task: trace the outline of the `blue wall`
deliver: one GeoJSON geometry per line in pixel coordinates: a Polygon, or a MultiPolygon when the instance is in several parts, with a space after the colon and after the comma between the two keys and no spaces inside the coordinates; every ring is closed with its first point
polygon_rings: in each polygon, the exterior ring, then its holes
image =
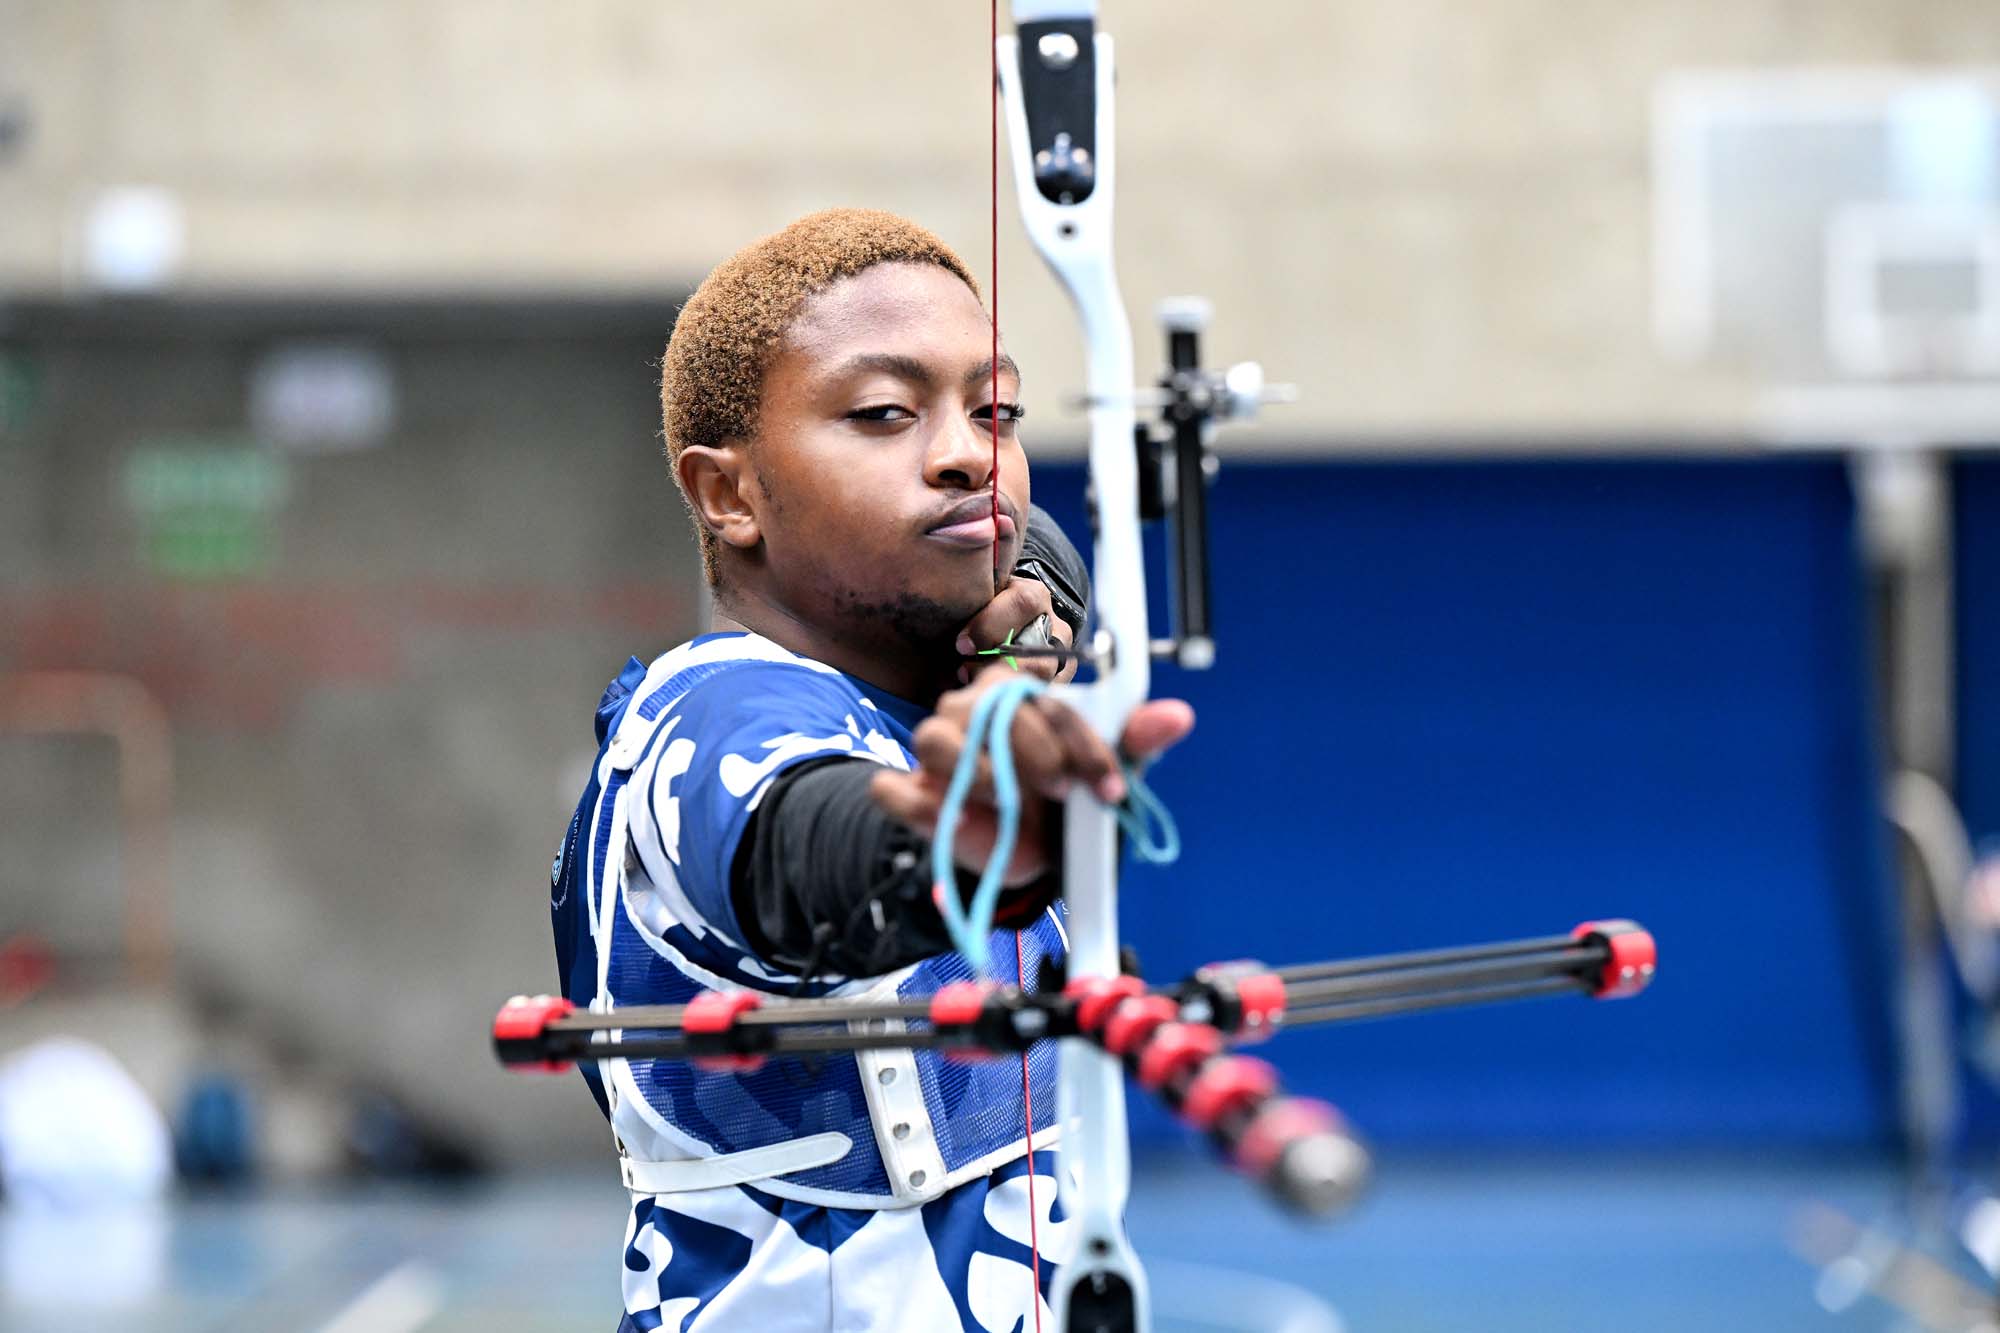
{"type": "MultiPolygon", "coordinates": [[[[2000,854],[2000,460],[1989,457],[1961,461],[1955,469],[1958,635],[1958,792],[1961,809],[1977,852],[1984,856],[2000,854]]],[[[1962,1072],[1968,1096],[1967,1126],[1973,1140],[1988,1149],[2000,1141],[2000,1093],[1968,1062],[1962,1072]]],[[[1971,1005],[1962,1001],[1958,1010],[1969,1022],[1978,1022],[1971,1005]]]]}
{"type": "Polygon", "coordinates": [[[1959,633],[1958,691],[1960,715],[1959,790],[1963,810],[1976,842],[1987,852],[2000,852],[2000,459],[1987,457],[1960,462],[1956,470],[1959,633]]]}
{"type": "MultiPolygon", "coordinates": [[[[1124,922],[1150,973],[1172,976],[1218,956],[1290,961],[1550,933],[1595,916],[1635,916],[1661,940],[1662,977],[1642,1000],[1609,1006],[1557,1000],[1286,1035],[1272,1051],[1294,1087],[1332,1098],[1376,1141],[1858,1144],[1884,1141],[1892,1119],[1884,944],[1888,913],[1871,792],[1869,689],[1846,471],[1829,457],[1772,461],[1229,465],[1213,490],[1219,666],[1208,674],[1162,669],[1155,691],[1190,698],[1201,716],[1196,736],[1156,771],[1189,844],[1178,867],[1128,873],[1124,922]]],[[[1034,491],[1074,533],[1085,533],[1078,468],[1041,466],[1034,491]]],[[[2000,829],[2000,771],[1979,788],[2000,829]]],[[[1139,1114],[1142,1133],[1174,1133],[1160,1117],[1139,1114]]],[[[2000,707],[1976,714],[1990,737],[2000,732],[2000,707]]]]}

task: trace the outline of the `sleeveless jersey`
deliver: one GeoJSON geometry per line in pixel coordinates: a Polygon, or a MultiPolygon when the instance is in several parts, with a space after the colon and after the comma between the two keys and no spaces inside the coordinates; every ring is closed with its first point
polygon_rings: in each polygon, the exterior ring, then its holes
{"type": "MultiPolygon", "coordinates": [[[[731,900],[730,873],[743,832],[775,778],[797,763],[845,755],[901,769],[912,768],[911,731],[925,711],[755,635],[704,635],[644,665],[634,658],[606,691],[597,709],[598,758],[552,868],[551,905],[561,983],[571,1001],[599,1009],[685,1002],[704,989],[754,988],[773,1006],[795,996],[918,997],[973,974],[957,955],[941,955],[876,979],[819,975],[806,982],[750,952],[731,900]]],[[[634,1190],[645,1190],[646,1165],[721,1159],[783,1166],[781,1173],[732,1176],[777,1198],[834,1208],[880,1209],[929,1203],[961,1183],[984,1178],[1025,1152],[1021,1066],[1017,1059],[955,1064],[930,1052],[884,1051],[769,1062],[751,1073],[702,1070],[678,1061],[614,1060],[584,1074],[612,1125],[634,1190]]],[[[1047,1042],[1029,1054],[1037,1150],[1053,1139],[1056,1052],[1047,1042]]],[[[1024,980],[1031,986],[1041,960],[1065,950],[1058,908],[1021,933],[1024,980]]],[[[991,943],[999,980],[1016,982],[1014,933],[996,932],[991,943]]]]}

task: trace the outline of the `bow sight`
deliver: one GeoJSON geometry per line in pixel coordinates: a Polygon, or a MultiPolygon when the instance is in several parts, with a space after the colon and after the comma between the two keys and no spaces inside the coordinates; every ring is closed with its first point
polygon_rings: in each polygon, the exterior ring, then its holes
{"type": "MultiPolygon", "coordinates": [[[[1134,425],[1139,521],[1167,523],[1171,569],[1171,634],[1149,640],[1149,656],[1192,670],[1207,670],[1215,661],[1207,490],[1220,469],[1212,438],[1219,424],[1253,420],[1263,405],[1297,401],[1296,386],[1267,383],[1260,363],[1245,361],[1218,372],[1202,367],[1200,341],[1213,315],[1208,300],[1189,296],[1162,301],[1156,315],[1166,341],[1166,368],[1155,386],[1137,389],[1116,402],[1157,411],[1157,420],[1134,425]]],[[[1109,661],[1111,645],[1102,635],[1078,648],[1064,648],[1043,635],[1020,637],[1003,652],[1016,657],[1076,658],[1089,666],[1109,661]]],[[[1069,400],[1070,406],[1084,410],[1099,405],[1099,399],[1080,395],[1069,400]]],[[[1102,522],[1093,488],[1090,506],[1094,531],[1102,532],[1102,522]]]]}
{"type": "Polygon", "coordinates": [[[1163,301],[1157,313],[1167,341],[1167,368],[1156,391],[1134,394],[1135,405],[1159,407],[1159,425],[1136,427],[1141,520],[1169,522],[1173,569],[1173,634],[1151,642],[1152,655],[1188,669],[1206,669],[1213,664],[1215,649],[1212,633],[1207,490],[1219,467],[1211,442],[1218,422],[1251,420],[1264,403],[1293,401],[1297,395],[1290,385],[1266,385],[1260,364],[1243,361],[1218,374],[1200,365],[1200,339],[1211,317],[1211,306],[1202,298],[1186,297],[1163,301]]]}

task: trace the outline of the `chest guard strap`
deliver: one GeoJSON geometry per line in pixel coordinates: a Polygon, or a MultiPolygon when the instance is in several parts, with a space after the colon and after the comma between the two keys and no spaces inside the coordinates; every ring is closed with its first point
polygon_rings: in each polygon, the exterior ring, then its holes
{"type": "Polygon", "coordinates": [[[844,1133],[827,1132],[768,1146],[706,1158],[666,1161],[643,1161],[621,1152],[620,1173],[626,1189],[643,1194],[668,1194],[746,1184],[833,1163],[846,1156],[852,1147],[852,1140],[844,1133]]]}

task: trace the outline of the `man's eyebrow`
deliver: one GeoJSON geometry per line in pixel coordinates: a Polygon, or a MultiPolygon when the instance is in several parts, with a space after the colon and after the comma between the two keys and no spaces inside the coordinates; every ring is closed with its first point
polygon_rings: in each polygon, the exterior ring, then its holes
{"type": "MultiPolygon", "coordinates": [[[[995,362],[989,357],[970,370],[964,378],[963,383],[968,388],[980,382],[990,382],[994,375],[995,362]]],[[[1002,353],[998,362],[1000,371],[1013,377],[1018,384],[1020,378],[1019,368],[1010,356],[1002,353]]]]}
{"type": "MultiPolygon", "coordinates": [[[[832,374],[836,379],[864,372],[886,373],[927,388],[933,387],[938,379],[932,367],[918,358],[896,353],[861,353],[841,364],[832,374]]],[[[993,379],[994,361],[989,357],[972,368],[963,376],[963,384],[968,388],[993,379]]],[[[1003,353],[998,362],[1001,371],[1019,380],[1019,370],[1012,358],[1003,353]]]]}
{"type": "Polygon", "coordinates": [[[878,372],[892,375],[928,387],[933,384],[935,378],[930,367],[919,359],[905,355],[892,353],[862,353],[841,364],[834,372],[834,377],[841,378],[863,372],[878,372]]]}

